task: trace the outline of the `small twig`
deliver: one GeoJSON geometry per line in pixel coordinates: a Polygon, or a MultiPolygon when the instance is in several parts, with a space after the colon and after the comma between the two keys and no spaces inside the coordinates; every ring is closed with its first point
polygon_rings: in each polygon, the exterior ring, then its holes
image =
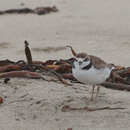
{"type": "Polygon", "coordinates": [[[18,60],[20,61],[15,62],[15,64],[25,64],[27,63],[23,60],[18,60]]]}
{"type": "Polygon", "coordinates": [[[67,85],[72,86],[72,84],[68,83],[63,79],[62,80],[62,76],[54,71],[53,70],[51,71],[59,80],[60,81],[64,84],[67,85]]]}
{"type": "Polygon", "coordinates": [[[73,55],[74,56],[78,55],[77,54],[73,48],[71,47],[73,46],[67,45],[66,47],[70,48],[73,55]]]}
{"type": "Polygon", "coordinates": [[[127,108],[118,107],[112,108],[108,106],[99,108],[92,108],[88,107],[78,108],[73,108],[67,105],[65,106],[63,106],[61,110],[62,112],[75,111],[80,110],[91,111],[104,110],[112,110],[121,109],[125,109],[127,108]]]}

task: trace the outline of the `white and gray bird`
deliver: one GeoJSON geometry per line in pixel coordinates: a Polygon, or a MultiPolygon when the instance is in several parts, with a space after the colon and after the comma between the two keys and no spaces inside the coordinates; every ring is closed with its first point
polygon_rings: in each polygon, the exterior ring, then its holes
{"type": "Polygon", "coordinates": [[[69,47],[70,47],[73,55],[74,55],[75,59],[73,63],[72,72],[73,76],[79,81],[82,83],[87,84],[89,84],[93,86],[92,90],[91,99],[92,101],[93,99],[94,89],[96,85],[98,86],[97,89],[96,98],[98,95],[100,86],[99,85],[104,82],[108,79],[111,73],[112,69],[114,69],[114,66],[112,64],[108,64],[104,61],[98,57],[90,55],[89,55],[86,53],[76,53],[71,46],[66,46],[69,47]]]}

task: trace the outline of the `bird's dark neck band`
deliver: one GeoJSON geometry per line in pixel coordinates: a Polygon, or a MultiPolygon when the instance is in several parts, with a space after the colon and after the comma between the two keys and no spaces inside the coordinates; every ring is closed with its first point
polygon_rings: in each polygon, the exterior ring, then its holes
{"type": "Polygon", "coordinates": [[[85,70],[89,70],[90,69],[92,65],[92,61],[90,59],[90,63],[86,66],[81,69],[85,70]]]}

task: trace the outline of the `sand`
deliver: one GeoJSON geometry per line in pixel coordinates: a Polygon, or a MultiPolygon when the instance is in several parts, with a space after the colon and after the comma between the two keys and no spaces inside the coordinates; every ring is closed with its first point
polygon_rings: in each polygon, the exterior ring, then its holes
{"type": "MultiPolygon", "coordinates": [[[[129,52],[130,44],[130,20],[129,9],[130,1],[128,0],[123,1],[121,0],[111,0],[107,1],[103,0],[60,0],[0,0],[0,10],[5,9],[27,7],[34,8],[40,6],[49,6],[56,5],[59,10],[59,12],[41,16],[33,14],[19,15],[18,14],[12,15],[6,15],[0,16],[0,50],[1,60],[8,59],[17,61],[22,59],[25,60],[24,49],[24,40],[29,40],[32,51],[33,59],[44,61],[50,59],[70,58],[72,55],[69,49],[63,49],[60,51],[53,51],[45,52],[44,49],[50,47],[60,47],[62,48],[66,45],[72,45],[77,52],[83,51],[89,54],[99,56],[107,62],[125,66],[130,66],[130,50],[129,52]]],[[[0,81],[0,94],[4,99],[4,103],[0,105],[0,130],[66,130],[71,127],[74,130],[130,130],[130,96],[129,92],[106,89],[102,87],[98,99],[92,102],[89,101],[90,96],[91,86],[87,85],[74,84],[73,86],[66,87],[62,84],[53,83],[40,80],[24,79],[13,78],[8,84],[4,84],[2,78],[0,81]],[[64,105],[69,105],[73,107],[82,107],[86,106],[95,107],[102,107],[106,106],[115,107],[124,107],[124,110],[105,110],[92,112],[80,111],[62,112],[61,109],[64,105]]]]}

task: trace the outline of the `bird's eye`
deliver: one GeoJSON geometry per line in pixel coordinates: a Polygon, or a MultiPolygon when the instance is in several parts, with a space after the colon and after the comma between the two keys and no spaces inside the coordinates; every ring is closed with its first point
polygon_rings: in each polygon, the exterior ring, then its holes
{"type": "Polygon", "coordinates": [[[88,61],[90,59],[86,58],[85,57],[84,61],[88,61]]]}
{"type": "Polygon", "coordinates": [[[79,61],[75,58],[73,58],[73,61],[79,61]]]}
{"type": "Polygon", "coordinates": [[[79,61],[76,59],[75,57],[75,61],[79,61]]]}

